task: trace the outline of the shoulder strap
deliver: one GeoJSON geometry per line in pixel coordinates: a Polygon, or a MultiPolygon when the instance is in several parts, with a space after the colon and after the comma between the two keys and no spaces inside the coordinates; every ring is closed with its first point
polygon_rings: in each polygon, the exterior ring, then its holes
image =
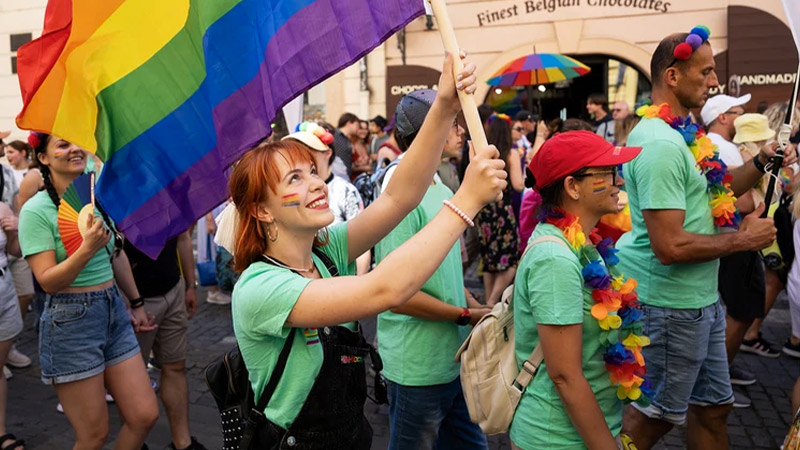
{"type": "Polygon", "coordinates": [[[337,267],[327,254],[326,254],[318,247],[314,246],[312,249],[313,253],[322,260],[323,263],[332,277],[336,277],[340,275],[337,267]]]}
{"type": "MultiPolygon", "coordinates": [[[[532,380],[544,358],[540,342],[536,346],[527,360],[523,362],[522,369],[513,383],[523,391],[532,380]]],[[[552,242],[557,243],[569,249],[567,244],[561,239],[555,236],[547,235],[535,239],[534,241],[530,242],[523,255],[534,246],[540,243],[547,242],[552,242]]]]}
{"type": "Polygon", "coordinates": [[[259,399],[254,409],[260,414],[262,414],[272,396],[285,369],[288,358],[296,333],[296,329],[291,327],[289,335],[282,349],[276,364],[275,370],[272,374],[259,399]]]}

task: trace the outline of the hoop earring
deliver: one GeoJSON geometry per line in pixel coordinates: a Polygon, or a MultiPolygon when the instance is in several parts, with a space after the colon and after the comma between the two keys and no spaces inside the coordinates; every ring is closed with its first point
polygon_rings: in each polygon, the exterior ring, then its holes
{"type": "Polygon", "coordinates": [[[273,222],[272,223],[268,223],[267,228],[267,236],[270,241],[273,242],[277,241],[278,235],[277,223],[273,222]],[[271,234],[270,231],[272,227],[272,225],[275,225],[275,233],[274,238],[271,234]]]}

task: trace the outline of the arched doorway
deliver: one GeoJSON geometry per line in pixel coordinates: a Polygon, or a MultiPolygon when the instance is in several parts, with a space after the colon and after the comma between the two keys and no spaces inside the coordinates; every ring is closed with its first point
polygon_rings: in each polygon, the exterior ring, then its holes
{"type": "Polygon", "coordinates": [[[600,54],[584,54],[582,55],[568,55],[591,67],[591,72],[584,76],[547,85],[530,87],[490,88],[483,101],[492,106],[499,112],[503,112],[512,116],[521,109],[529,110],[538,116],[548,120],[555,118],[578,118],[589,119],[585,108],[586,100],[591,93],[605,93],[610,105],[619,100],[627,102],[631,110],[651,93],[651,84],[646,74],[642,73],[636,66],[618,57],[600,54]]]}

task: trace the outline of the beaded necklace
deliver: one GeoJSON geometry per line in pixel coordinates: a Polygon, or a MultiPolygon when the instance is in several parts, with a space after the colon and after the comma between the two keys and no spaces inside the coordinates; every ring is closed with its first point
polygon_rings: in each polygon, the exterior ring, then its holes
{"type": "Polygon", "coordinates": [[[666,102],[656,106],[647,101],[636,110],[637,115],[644,118],[658,118],[667,123],[670,127],[679,132],[694,157],[698,169],[707,179],[707,189],[710,195],[709,203],[714,221],[716,226],[737,229],[741,218],[734,204],[736,199],[730,187],[732,177],[727,169],[727,165],[721,160],[717,147],[706,134],[703,128],[692,121],[691,116],[685,118],[671,115],[671,107],[666,102]]]}
{"type": "Polygon", "coordinates": [[[612,384],[617,387],[617,397],[625,403],[635,402],[644,407],[649,406],[652,395],[651,384],[645,376],[647,367],[640,349],[650,344],[649,338],[643,335],[642,312],[635,289],[637,284],[633,278],[626,279],[615,266],[620,262],[610,238],[603,239],[594,232],[590,234],[588,243],[577,217],[561,209],[543,207],[538,221],[559,227],[572,248],[578,253],[579,260],[583,266],[582,271],[585,286],[592,289],[592,297],[595,303],[591,309],[591,316],[597,320],[600,328],[600,343],[605,346],[603,357],[612,384]]]}

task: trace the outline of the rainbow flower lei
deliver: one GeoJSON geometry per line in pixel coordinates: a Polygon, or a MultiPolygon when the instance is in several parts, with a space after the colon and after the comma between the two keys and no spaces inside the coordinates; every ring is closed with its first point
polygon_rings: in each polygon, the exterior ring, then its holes
{"type": "Polygon", "coordinates": [[[643,335],[642,312],[635,289],[637,284],[633,278],[626,279],[615,266],[620,262],[610,238],[603,239],[596,233],[590,233],[588,244],[577,217],[562,210],[543,207],[538,220],[542,223],[548,223],[560,229],[573,249],[577,251],[579,259],[583,265],[582,273],[585,286],[592,289],[592,297],[595,303],[591,309],[592,317],[596,319],[601,329],[600,342],[606,346],[603,357],[612,384],[617,386],[617,397],[625,403],[635,402],[644,407],[650,404],[652,393],[650,381],[645,377],[647,367],[640,349],[650,344],[649,338],[643,335]]]}
{"type": "Polygon", "coordinates": [[[666,103],[656,106],[647,101],[635,111],[642,118],[660,118],[681,135],[696,161],[697,168],[707,178],[707,189],[710,195],[710,205],[715,225],[737,229],[741,218],[734,204],[736,199],[730,187],[732,177],[728,171],[726,165],[721,159],[716,145],[710,140],[701,126],[693,122],[690,115],[685,118],[671,115],[671,107],[666,103]]]}

